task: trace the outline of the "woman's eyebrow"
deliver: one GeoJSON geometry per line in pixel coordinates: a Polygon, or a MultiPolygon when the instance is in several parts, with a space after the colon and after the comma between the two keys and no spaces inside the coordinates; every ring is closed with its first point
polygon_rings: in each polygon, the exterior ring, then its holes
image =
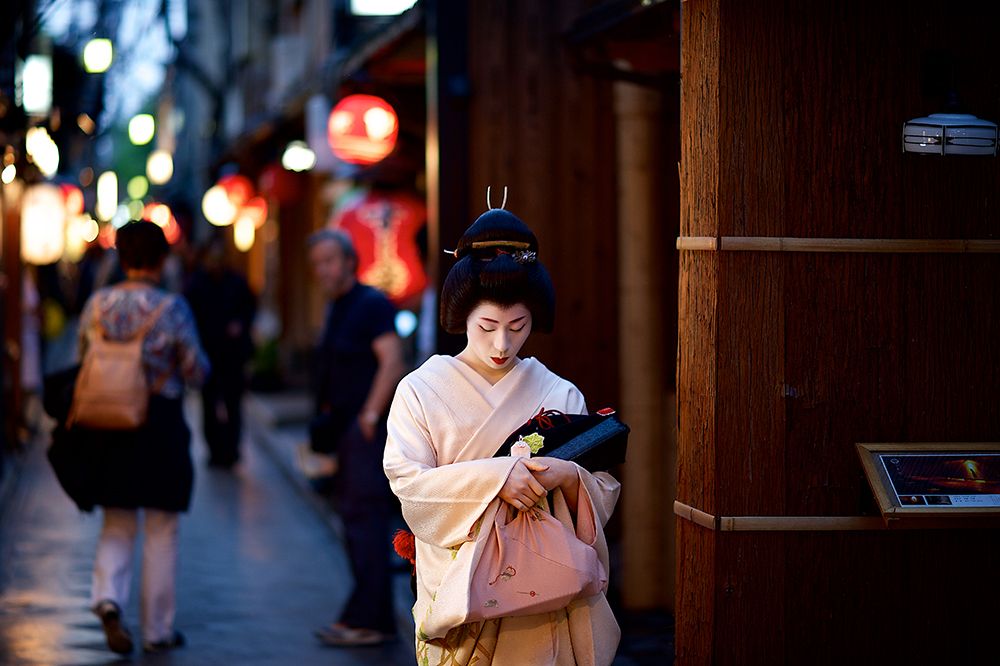
{"type": "MultiPolygon", "coordinates": [[[[496,324],[501,323],[497,320],[491,319],[481,315],[480,320],[496,324]]],[[[525,319],[527,315],[522,315],[522,316],[512,320],[508,324],[514,324],[521,321],[525,319]]]]}

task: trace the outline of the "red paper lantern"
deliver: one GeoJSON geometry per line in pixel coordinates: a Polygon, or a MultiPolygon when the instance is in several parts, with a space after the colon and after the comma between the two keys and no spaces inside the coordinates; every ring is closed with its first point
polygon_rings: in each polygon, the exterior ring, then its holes
{"type": "Polygon", "coordinates": [[[300,173],[287,171],[278,164],[272,163],[265,167],[259,175],[258,182],[260,192],[268,197],[273,203],[277,203],[282,206],[292,206],[301,202],[303,195],[303,186],[304,176],[300,173]]]}
{"type": "Polygon", "coordinates": [[[332,110],[328,120],[328,140],[334,154],[341,160],[352,164],[367,165],[379,162],[391,153],[395,147],[398,137],[398,117],[391,105],[381,98],[369,95],[355,94],[343,98],[332,110]]]}
{"type": "Polygon", "coordinates": [[[70,184],[62,184],[60,188],[64,197],[67,213],[71,215],[79,215],[83,213],[84,209],[84,199],[82,191],[74,185],[70,184]]]}
{"type": "Polygon", "coordinates": [[[268,209],[267,202],[263,197],[255,196],[245,203],[242,209],[242,213],[253,220],[255,228],[260,228],[267,221],[268,209]]]}
{"type": "Polygon", "coordinates": [[[231,203],[238,209],[247,202],[254,194],[254,190],[253,185],[247,177],[237,174],[225,176],[219,179],[218,183],[226,192],[231,203]]]}
{"type": "Polygon", "coordinates": [[[416,234],[426,222],[426,209],[421,199],[402,193],[389,193],[369,192],[340,211],[333,221],[333,226],[343,229],[353,238],[358,257],[358,276],[361,282],[380,289],[399,307],[404,307],[427,286],[427,278],[416,241],[416,234]]]}

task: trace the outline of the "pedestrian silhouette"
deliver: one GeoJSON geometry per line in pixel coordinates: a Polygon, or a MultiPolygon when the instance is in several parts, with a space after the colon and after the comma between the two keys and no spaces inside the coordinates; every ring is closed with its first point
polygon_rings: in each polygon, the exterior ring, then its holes
{"type": "Polygon", "coordinates": [[[183,645],[184,638],[174,627],[178,515],[189,507],[193,482],[193,469],[189,452],[190,434],[182,412],[184,384],[198,385],[208,371],[208,363],[199,342],[191,310],[184,299],[159,288],[162,267],[169,248],[161,228],[149,221],[130,222],[118,230],[116,242],[126,281],[97,290],[84,305],[80,321],[81,358],[85,356],[93,336],[102,335],[111,340],[129,340],[145,329],[140,355],[149,389],[147,421],[136,429],[122,430],[57,426],[48,455],[62,486],[82,510],[103,507],[103,523],[95,558],[91,593],[92,609],[101,619],[110,650],[125,655],[133,650],[133,640],[122,615],[131,583],[140,508],[143,513],[144,535],[140,600],[143,650],[155,653],[183,645]]]}
{"type": "Polygon", "coordinates": [[[350,238],[344,231],[323,229],[309,238],[309,258],[318,284],[330,301],[325,324],[318,346],[314,388],[316,403],[316,418],[313,429],[313,448],[336,453],[340,465],[334,481],[334,501],[344,523],[347,547],[355,584],[347,604],[337,621],[316,631],[319,641],[332,646],[371,645],[383,642],[394,635],[394,618],[392,610],[389,524],[395,503],[381,465],[386,436],[385,417],[390,400],[403,371],[402,344],[394,329],[395,309],[380,291],[357,282],[357,256],[350,238]]]}
{"type": "Polygon", "coordinates": [[[209,466],[231,469],[240,457],[239,445],[242,433],[242,400],[246,387],[246,364],[254,352],[251,329],[256,310],[256,299],[245,278],[226,264],[224,240],[216,236],[201,248],[198,261],[185,292],[195,318],[200,338],[210,361],[212,370],[201,389],[203,429],[209,452],[209,466]]]}

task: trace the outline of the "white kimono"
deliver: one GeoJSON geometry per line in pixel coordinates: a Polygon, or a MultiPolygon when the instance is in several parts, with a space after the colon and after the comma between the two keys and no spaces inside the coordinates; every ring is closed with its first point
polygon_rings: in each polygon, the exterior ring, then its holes
{"type": "MultiPolygon", "coordinates": [[[[551,664],[611,664],[621,635],[604,593],[576,601],[557,612],[449,626],[448,600],[434,597],[445,575],[464,575],[460,546],[487,534],[477,526],[491,524],[501,504],[498,494],[517,459],[493,456],[505,438],[544,408],[579,414],[586,411],[583,396],[574,385],[554,374],[533,357],[522,360],[493,386],[459,359],[448,356],[434,356],[400,382],[390,409],[384,467],[393,491],[401,501],[404,518],[416,537],[417,600],[413,610],[417,631],[417,657],[419,665],[456,664],[538,665],[551,664]]],[[[605,472],[591,474],[581,468],[579,502],[590,502],[598,529],[589,536],[605,568],[609,572],[608,552],[603,530],[617,500],[621,484],[605,472]]],[[[550,493],[556,517],[571,529],[576,528],[559,489],[550,493]]]]}

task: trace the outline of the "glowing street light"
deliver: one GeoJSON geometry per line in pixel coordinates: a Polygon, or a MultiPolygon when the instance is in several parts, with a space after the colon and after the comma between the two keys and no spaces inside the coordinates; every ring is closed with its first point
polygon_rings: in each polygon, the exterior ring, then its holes
{"type": "Polygon", "coordinates": [[[115,214],[118,208],[118,184],[117,175],[111,171],[103,172],[98,178],[97,183],[97,199],[96,212],[99,219],[103,221],[109,221],[115,214]]]}
{"type": "Polygon", "coordinates": [[[202,210],[207,220],[212,224],[216,226],[226,226],[233,223],[237,210],[236,206],[231,202],[225,189],[219,185],[214,185],[208,189],[203,197],[202,204],[202,210]]]}
{"type": "Polygon", "coordinates": [[[311,170],[316,164],[317,160],[316,155],[308,146],[304,141],[297,140],[289,143],[284,152],[281,159],[282,166],[287,170],[301,172],[311,170]]]}
{"type": "Polygon", "coordinates": [[[149,189],[149,183],[145,176],[137,175],[130,179],[126,186],[126,190],[130,198],[135,199],[141,199],[145,197],[149,189]]]}
{"type": "Polygon", "coordinates": [[[128,133],[130,141],[135,145],[139,146],[148,144],[152,139],[155,133],[155,121],[152,115],[148,114],[137,114],[130,119],[128,126],[128,133]]]}
{"type": "Polygon", "coordinates": [[[352,14],[360,16],[379,16],[398,15],[410,8],[415,4],[415,0],[350,0],[350,9],[352,14]]]}
{"type": "Polygon", "coordinates": [[[89,41],[84,49],[83,54],[84,67],[88,73],[104,73],[110,66],[113,59],[113,50],[112,43],[109,39],[103,38],[96,38],[89,41]]]}
{"type": "Polygon", "coordinates": [[[157,185],[162,185],[168,182],[172,178],[173,172],[173,162],[171,154],[164,150],[155,150],[148,156],[146,167],[146,174],[150,182],[157,185]]]}
{"type": "Polygon", "coordinates": [[[142,218],[144,210],[144,205],[143,201],[136,199],[132,199],[126,204],[129,220],[137,220],[142,218]]]}
{"type": "Polygon", "coordinates": [[[255,239],[255,224],[253,219],[248,215],[242,215],[236,221],[234,227],[234,244],[237,249],[242,252],[248,252],[253,246],[255,239]]]}
{"type": "Polygon", "coordinates": [[[99,224],[87,214],[79,215],[70,215],[66,225],[65,256],[72,261],[79,261],[85,252],[87,245],[97,238],[99,231],[99,224]]]}
{"type": "Polygon", "coordinates": [[[33,127],[27,131],[25,139],[25,148],[29,158],[33,161],[44,176],[50,177],[56,173],[60,159],[58,147],[44,127],[33,127]]]}
{"type": "Polygon", "coordinates": [[[34,54],[29,56],[25,59],[21,73],[21,82],[23,94],[22,104],[25,112],[34,115],[44,115],[50,112],[52,105],[52,97],[53,77],[51,57],[43,55],[34,54]]]}

